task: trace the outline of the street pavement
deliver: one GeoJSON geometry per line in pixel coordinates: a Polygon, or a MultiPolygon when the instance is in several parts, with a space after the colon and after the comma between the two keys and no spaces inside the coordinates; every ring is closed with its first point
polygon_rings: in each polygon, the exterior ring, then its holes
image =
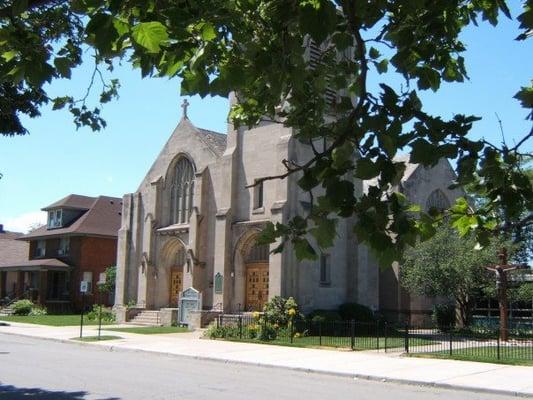
{"type": "Polygon", "coordinates": [[[114,351],[102,346],[86,346],[48,341],[29,337],[0,334],[0,399],[69,400],[167,399],[268,400],[322,399],[399,400],[445,399],[450,400],[508,400],[514,397],[417,386],[378,382],[276,368],[268,368],[243,364],[225,363],[180,356],[170,356],[159,353],[146,353],[114,351]]]}
{"type": "MultiPolygon", "coordinates": [[[[448,360],[426,359],[371,352],[358,352],[309,349],[200,339],[198,332],[160,335],[141,335],[106,331],[102,333],[122,336],[120,340],[104,341],[93,344],[74,344],[70,339],[79,335],[79,327],[50,327],[26,324],[10,323],[10,326],[0,326],[0,334],[23,335],[31,337],[67,341],[71,344],[65,348],[78,347],[91,349],[111,350],[122,353],[128,352],[141,359],[156,354],[160,356],[179,356],[181,365],[198,360],[223,362],[227,369],[242,370],[253,366],[270,367],[278,372],[289,373],[300,371],[316,373],[319,380],[325,379],[324,375],[336,375],[340,377],[373,380],[378,381],[397,382],[446,388],[456,388],[512,395],[533,396],[533,367],[524,367],[448,360]]],[[[94,335],[96,332],[94,327],[86,327],[86,335],[94,335]]],[[[0,362],[1,373],[4,362],[0,362]]]]}

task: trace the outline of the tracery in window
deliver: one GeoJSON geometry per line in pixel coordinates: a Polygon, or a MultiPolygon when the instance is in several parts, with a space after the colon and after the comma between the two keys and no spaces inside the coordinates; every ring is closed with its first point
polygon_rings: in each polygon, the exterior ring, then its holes
{"type": "Polygon", "coordinates": [[[192,213],[194,186],[194,168],[191,162],[186,157],[181,157],[174,167],[174,177],[171,188],[171,223],[176,224],[189,222],[191,211],[192,213]]]}

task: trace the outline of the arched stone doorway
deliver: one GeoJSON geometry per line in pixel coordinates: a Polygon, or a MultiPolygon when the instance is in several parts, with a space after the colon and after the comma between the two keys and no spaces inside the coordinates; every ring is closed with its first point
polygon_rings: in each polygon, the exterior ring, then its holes
{"type": "Polygon", "coordinates": [[[265,303],[268,301],[269,293],[269,249],[268,245],[259,245],[254,241],[253,245],[249,247],[244,255],[245,267],[245,310],[250,311],[262,311],[265,303]]]}
{"type": "Polygon", "coordinates": [[[184,245],[179,239],[173,238],[168,241],[163,247],[160,254],[160,273],[158,278],[160,282],[156,302],[161,306],[178,307],[179,296],[183,289],[183,276],[186,265],[186,250],[184,245]]]}

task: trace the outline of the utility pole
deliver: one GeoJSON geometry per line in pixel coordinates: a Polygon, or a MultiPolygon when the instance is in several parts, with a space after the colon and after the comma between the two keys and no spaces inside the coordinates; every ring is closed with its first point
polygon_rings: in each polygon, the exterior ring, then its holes
{"type": "Polygon", "coordinates": [[[496,275],[496,283],[499,306],[500,318],[500,340],[504,341],[508,341],[508,299],[507,292],[508,286],[507,273],[514,270],[519,269],[527,268],[527,266],[520,264],[508,264],[508,256],[506,248],[502,248],[499,254],[500,263],[496,265],[487,266],[486,269],[495,273],[496,275]]]}

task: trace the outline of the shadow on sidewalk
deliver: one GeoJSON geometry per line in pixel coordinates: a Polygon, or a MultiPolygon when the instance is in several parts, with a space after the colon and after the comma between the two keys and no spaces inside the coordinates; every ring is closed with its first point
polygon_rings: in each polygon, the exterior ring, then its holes
{"type": "MultiPolygon", "coordinates": [[[[6,385],[0,384],[0,399],[4,400],[14,400],[31,398],[33,400],[84,400],[89,393],[85,391],[65,392],[67,391],[51,391],[40,388],[21,388],[10,385],[6,385]]],[[[119,400],[118,397],[101,398],[101,400],[119,400]]]]}

